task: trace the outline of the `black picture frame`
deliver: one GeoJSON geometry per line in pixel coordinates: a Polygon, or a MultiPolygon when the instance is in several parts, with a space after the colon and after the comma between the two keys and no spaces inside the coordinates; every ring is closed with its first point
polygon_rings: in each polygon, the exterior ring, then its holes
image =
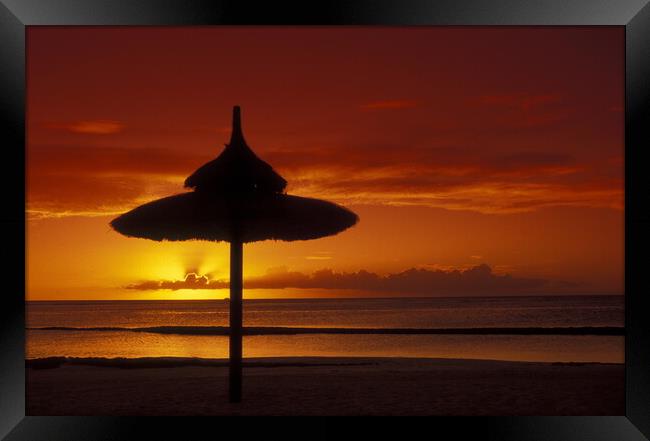
{"type": "Polygon", "coordinates": [[[228,431],[237,428],[239,437],[285,438],[289,437],[368,438],[372,436],[433,437],[447,433],[455,439],[584,441],[643,440],[650,438],[650,322],[645,297],[650,291],[643,258],[650,244],[649,173],[645,172],[642,156],[650,144],[650,9],[647,0],[436,0],[391,0],[278,2],[157,0],[3,0],[0,4],[0,111],[3,124],[3,164],[0,179],[3,205],[0,222],[6,235],[1,254],[7,280],[0,312],[0,437],[9,440],[48,440],[197,439],[209,436],[231,436],[228,431]],[[466,25],[595,25],[624,26],[626,35],[625,178],[625,204],[626,416],[588,417],[434,417],[423,419],[346,419],[310,420],[308,429],[284,418],[266,419],[262,424],[243,424],[235,418],[197,418],[67,417],[25,416],[24,312],[25,272],[25,27],[43,25],[379,25],[383,26],[466,25]]]}

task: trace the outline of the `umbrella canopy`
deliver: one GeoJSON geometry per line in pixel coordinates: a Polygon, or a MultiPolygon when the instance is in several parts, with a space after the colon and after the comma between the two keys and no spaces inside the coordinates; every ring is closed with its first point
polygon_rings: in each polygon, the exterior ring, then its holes
{"type": "Polygon", "coordinates": [[[127,236],[145,238],[158,241],[166,240],[175,241],[194,240],[255,242],[269,239],[289,241],[313,239],[336,234],[354,225],[358,220],[358,216],[348,209],[327,201],[283,194],[286,182],[271,166],[256,156],[245,142],[241,128],[240,108],[236,106],[233,112],[233,130],[230,142],[218,157],[199,168],[184,183],[194,191],[159,199],[140,206],[114,219],[110,224],[114,229],[127,236]]]}
{"type": "Polygon", "coordinates": [[[230,280],[229,391],[230,401],[234,403],[241,401],[242,394],[243,252],[243,243],[270,239],[290,241],[312,239],[336,234],[354,225],[358,220],[357,214],[331,202],[283,194],[286,182],[270,165],[258,158],[246,143],[241,128],[240,108],[236,106],[233,111],[233,128],[230,142],[217,158],[196,170],[185,182],[185,186],[194,190],[156,200],[138,207],[118,217],[110,223],[113,228],[124,235],[161,241],[165,240],[180,241],[193,239],[230,242],[230,280]]]}
{"type": "Polygon", "coordinates": [[[226,241],[238,240],[245,243],[271,239],[284,241],[307,240],[336,234],[355,224],[359,218],[353,212],[328,201],[282,194],[258,195],[242,195],[237,199],[219,195],[205,195],[198,192],[190,192],[160,199],[143,205],[115,219],[111,224],[119,232],[127,236],[145,238],[158,241],[166,240],[175,241],[195,240],[226,241]]]}

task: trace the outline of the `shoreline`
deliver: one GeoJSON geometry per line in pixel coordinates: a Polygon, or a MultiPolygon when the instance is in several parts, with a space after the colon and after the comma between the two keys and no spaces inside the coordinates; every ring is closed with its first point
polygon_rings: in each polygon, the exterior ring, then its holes
{"type": "MultiPolygon", "coordinates": [[[[625,327],[484,327],[462,328],[355,328],[333,327],[292,327],[264,326],[262,327],[243,327],[243,335],[298,335],[306,334],[385,335],[584,335],[625,336],[625,327]]],[[[164,326],[142,327],[77,327],[52,326],[48,327],[27,327],[26,331],[60,331],[83,332],[140,332],[162,334],[193,335],[210,335],[225,336],[229,335],[230,330],[229,326],[164,326]]]]}
{"type": "MultiPolygon", "coordinates": [[[[515,364],[563,366],[578,366],[599,365],[624,366],[624,363],[602,362],[565,362],[515,361],[494,359],[406,357],[372,357],[309,356],[305,357],[256,357],[244,358],[242,366],[251,368],[262,367],[306,367],[329,366],[352,366],[375,365],[388,361],[435,362],[443,363],[448,362],[458,363],[463,362],[515,364]]],[[[203,367],[227,367],[229,363],[229,358],[172,357],[137,357],[133,358],[121,357],[78,357],[55,356],[25,359],[25,367],[31,369],[52,369],[64,366],[87,366],[127,369],[172,368],[192,366],[203,367]]]]}

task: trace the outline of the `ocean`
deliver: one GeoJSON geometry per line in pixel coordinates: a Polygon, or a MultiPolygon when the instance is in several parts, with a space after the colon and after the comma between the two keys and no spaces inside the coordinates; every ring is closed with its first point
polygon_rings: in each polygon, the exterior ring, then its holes
{"type": "MultiPolygon", "coordinates": [[[[624,296],[537,296],[539,297],[303,299],[244,300],[244,326],[251,330],[244,338],[244,357],[345,356],[452,358],[524,361],[624,363],[624,296]]],[[[27,328],[26,357],[30,359],[56,356],[77,357],[179,357],[228,358],[228,302],[223,300],[197,301],[49,301],[27,302],[27,328]]]]}

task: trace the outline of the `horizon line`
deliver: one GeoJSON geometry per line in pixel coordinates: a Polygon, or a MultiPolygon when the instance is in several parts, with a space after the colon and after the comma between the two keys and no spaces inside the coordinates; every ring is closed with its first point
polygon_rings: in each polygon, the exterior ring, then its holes
{"type": "MultiPolygon", "coordinates": [[[[446,299],[469,298],[473,299],[490,298],[515,298],[540,297],[624,297],[626,293],[571,293],[567,294],[534,294],[486,295],[469,295],[447,296],[379,296],[375,297],[365,296],[325,297],[279,297],[257,298],[243,298],[244,301],[286,300],[344,300],[403,299],[446,299]]],[[[161,299],[25,299],[25,303],[32,302],[112,302],[110,301],[125,302],[131,301],[138,302],[175,301],[229,301],[229,297],[223,297],[211,299],[202,298],[190,299],[175,298],[161,299]]]]}

